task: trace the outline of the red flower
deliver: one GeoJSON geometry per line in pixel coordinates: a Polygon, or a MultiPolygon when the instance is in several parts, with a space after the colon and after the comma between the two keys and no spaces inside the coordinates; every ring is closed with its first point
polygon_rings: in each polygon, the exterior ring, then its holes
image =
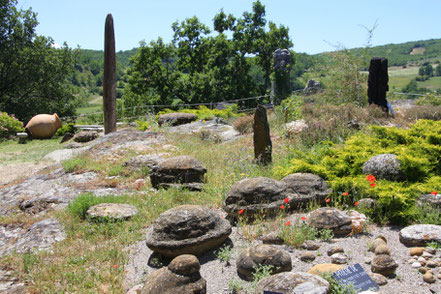
{"type": "Polygon", "coordinates": [[[357,200],[354,204],[354,206],[357,206],[359,202],[357,200]]]}
{"type": "Polygon", "coordinates": [[[285,207],[286,206],[282,205],[281,204],[280,209],[284,209],[285,207]]]}
{"type": "Polygon", "coordinates": [[[301,220],[306,220],[306,218],[307,217],[303,216],[302,215],[301,220]]]}
{"type": "Polygon", "coordinates": [[[116,264],[112,266],[114,267],[112,268],[115,268],[119,265],[116,264]]]}
{"type": "Polygon", "coordinates": [[[239,210],[238,214],[242,214],[244,211],[244,209],[240,209],[242,210],[239,210]]]}
{"type": "Polygon", "coordinates": [[[376,185],[377,184],[372,182],[370,185],[371,187],[375,187],[376,185]]]}
{"type": "Polygon", "coordinates": [[[288,221],[284,224],[287,226],[291,225],[290,224],[290,221],[288,221]]]}
{"type": "Polygon", "coordinates": [[[330,198],[328,198],[324,201],[327,203],[329,203],[331,201],[330,198]]]}
{"type": "Polygon", "coordinates": [[[367,175],[366,178],[370,183],[371,181],[371,183],[376,181],[376,180],[375,176],[371,175],[367,175]]]}
{"type": "Polygon", "coordinates": [[[289,203],[289,198],[285,198],[284,201],[285,203],[289,203]]]}
{"type": "Polygon", "coordinates": [[[431,194],[435,196],[438,194],[438,191],[432,191],[431,194]]]}
{"type": "Polygon", "coordinates": [[[350,194],[347,192],[343,192],[342,195],[344,196],[348,196],[350,194]]]}

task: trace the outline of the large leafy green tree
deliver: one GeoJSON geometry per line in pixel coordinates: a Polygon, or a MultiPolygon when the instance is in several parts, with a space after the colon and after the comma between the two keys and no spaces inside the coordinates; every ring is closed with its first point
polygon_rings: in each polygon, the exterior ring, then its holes
{"type": "Polygon", "coordinates": [[[52,39],[37,35],[34,30],[38,24],[35,13],[30,10],[19,10],[15,7],[17,0],[2,0],[0,4],[0,110],[15,114],[17,118],[25,122],[38,113],[51,113],[56,112],[61,116],[74,115],[75,99],[72,88],[67,81],[72,75],[75,53],[65,45],[60,49],[54,49],[52,39]]]}

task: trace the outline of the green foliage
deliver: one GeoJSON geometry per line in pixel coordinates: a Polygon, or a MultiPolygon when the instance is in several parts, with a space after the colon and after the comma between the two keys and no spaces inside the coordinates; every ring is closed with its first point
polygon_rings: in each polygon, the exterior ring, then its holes
{"type": "Polygon", "coordinates": [[[29,273],[34,266],[39,262],[39,260],[38,256],[33,253],[24,253],[22,257],[24,271],[27,273],[29,273]]]}
{"type": "Polygon", "coordinates": [[[88,162],[87,161],[85,158],[81,157],[76,157],[69,160],[66,160],[62,162],[62,165],[64,169],[67,173],[69,173],[82,169],[86,167],[88,162]]]}
{"type": "Polygon", "coordinates": [[[294,121],[302,118],[301,109],[302,104],[303,106],[303,97],[296,95],[292,95],[286,99],[282,101],[280,107],[283,109],[285,122],[294,121]]]}
{"type": "Polygon", "coordinates": [[[147,121],[134,120],[136,121],[134,122],[138,125],[137,129],[142,131],[146,131],[150,126],[150,123],[147,121]]]}
{"type": "Polygon", "coordinates": [[[240,293],[238,292],[242,290],[245,288],[244,282],[240,280],[233,279],[228,281],[228,287],[232,292],[234,294],[240,293]]]}
{"type": "Polygon", "coordinates": [[[14,0],[1,1],[0,8],[0,62],[0,109],[9,113],[14,113],[16,117],[25,122],[35,115],[41,113],[57,113],[60,117],[74,115],[75,99],[72,86],[69,85],[68,77],[72,74],[75,56],[74,52],[65,44],[60,50],[53,47],[54,41],[50,38],[37,35],[35,31],[37,24],[36,14],[30,10],[18,10],[15,6],[18,2],[14,0]]]}
{"type": "Polygon", "coordinates": [[[76,131],[73,123],[67,123],[69,124],[65,124],[60,128],[56,131],[55,136],[63,136],[67,133],[75,133],[75,131],[76,131]]]}
{"type": "Polygon", "coordinates": [[[357,292],[352,284],[346,285],[341,285],[338,281],[333,278],[331,274],[322,274],[322,278],[323,278],[329,282],[330,286],[329,294],[356,294],[357,292]]]}
{"type": "Polygon", "coordinates": [[[415,211],[411,210],[415,203],[416,198],[425,193],[429,193],[434,189],[438,189],[441,175],[441,122],[425,120],[420,120],[408,130],[402,129],[373,126],[366,132],[351,136],[343,146],[337,146],[323,145],[314,152],[297,151],[293,153],[289,163],[275,168],[275,173],[280,177],[297,172],[310,172],[321,176],[327,180],[334,192],[331,196],[331,201],[344,191],[351,193],[346,199],[348,205],[362,198],[368,197],[377,199],[379,207],[371,217],[377,221],[386,218],[391,222],[401,224],[409,222],[413,219],[415,211]],[[395,182],[384,180],[377,180],[376,188],[371,187],[362,172],[362,166],[370,157],[385,153],[397,154],[404,174],[404,182],[395,182]]]}
{"type": "Polygon", "coordinates": [[[24,132],[23,123],[17,120],[13,114],[10,116],[5,112],[0,112],[0,138],[6,138],[10,136],[10,135],[14,135],[18,132],[24,132]]]}
{"type": "Polygon", "coordinates": [[[223,262],[227,265],[230,265],[230,261],[233,253],[231,246],[225,246],[217,250],[215,254],[218,259],[222,262],[223,262]]]}
{"type": "Polygon", "coordinates": [[[415,102],[416,105],[426,105],[441,106],[441,95],[437,95],[433,94],[429,93],[431,94],[426,94],[417,100],[415,102]]]}
{"type": "Polygon", "coordinates": [[[71,215],[78,217],[83,220],[86,219],[86,213],[89,207],[102,203],[122,203],[125,199],[120,196],[108,196],[98,197],[90,193],[85,194],[80,195],[68,205],[67,210],[71,215]]]}
{"type": "MultiPolygon", "coordinates": [[[[223,118],[224,119],[236,118],[242,116],[243,114],[238,113],[237,110],[238,110],[237,105],[233,104],[229,106],[222,110],[216,109],[210,109],[207,107],[203,105],[199,106],[198,109],[185,109],[179,110],[179,112],[188,113],[192,113],[196,115],[198,119],[203,120],[209,120],[214,118],[215,117],[223,118]]],[[[166,109],[164,110],[159,112],[158,115],[176,112],[176,111],[170,109],[166,109]]]]}
{"type": "Polygon", "coordinates": [[[320,240],[325,241],[327,242],[332,240],[334,238],[334,234],[332,230],[328,229],[323,229],[318,232],[319,238],[320,240]]]}
{"type": "Polygon", "coordinates": [[[282,224],[279,230],[278,235],[284,242],[284,244],[298,248],[307,240],[315,240],[319,234],[317,229],[313,227],[309,226],[302,222],[301,223],[289,224],[282,224]]]}

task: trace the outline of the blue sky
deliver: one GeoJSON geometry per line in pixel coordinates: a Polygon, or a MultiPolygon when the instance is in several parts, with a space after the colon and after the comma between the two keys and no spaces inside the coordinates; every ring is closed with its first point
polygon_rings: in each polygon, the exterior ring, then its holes
{"type": "MultiPolygon", "coordinates": [[[[340,44],[347,48],[362,47],[366,42],[367,35],[364,27],[371,28],[376,21],[378,25],[373,35],[372,45],[379,45],[437,38],[441,38],[441,0],[427,0],[421,1],[407,0],[261,0],[266,8],[266,19],[289,27],[294,46],[294,51],[312,54],[334,50],[333,44],[340,44]]],[[[107,13],[112,13],[114,19],[117,51],[138,47],[141,40],[149,42],[160,37],[169,42],[172,37],[171,24],[176,20],[180,21],[195,15],[205,24],[212,28],[212,18],[223,8],[225,13],[231,13],[238,18],[245,11],[251,11],[253,0],[124,0],[19,0],[17,7],[24,9],[31,7],[38,15],[37,34],[53,37],[56,43],[62,44],[65,40],[71,48],[78,45],[84,49],[103,49],[104,23],[107,13]]]]}

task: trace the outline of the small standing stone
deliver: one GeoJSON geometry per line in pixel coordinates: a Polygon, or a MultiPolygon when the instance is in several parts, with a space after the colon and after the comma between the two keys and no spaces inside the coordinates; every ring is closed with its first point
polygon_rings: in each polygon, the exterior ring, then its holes
{"type": "Polygon", "coordinates": [[[254,117],[254,121],[253,128],[254,134],[253,138],[254,146],[255,159],[260,163],[265,165],[272,162],[272,144],[270,136],[270,131],[265,106],[259,105],[256,110],[254,117]]]}
{"type": "Polygon", "coordinates": [[[116,131],[116,63],[115,44],[114,29],[113,18],[111,14],[108,14],[106,18],[105,27],[104,61],[103,84],[103,100],[104,122],[104,130],[105,134],[116,131]]]}

